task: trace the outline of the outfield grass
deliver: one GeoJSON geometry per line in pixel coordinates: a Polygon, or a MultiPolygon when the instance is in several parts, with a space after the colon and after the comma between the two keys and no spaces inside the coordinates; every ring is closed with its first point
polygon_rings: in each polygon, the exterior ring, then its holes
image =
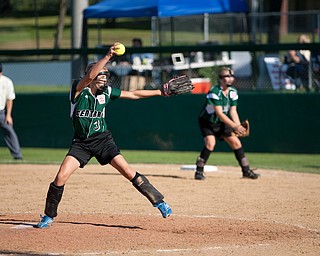
{"type": "MultiPolygon", "coordinates": [[[[277,169],[295,172],[299,172],[320,174],[320,154],[295,154],[247,153],[247,155],[253,168],[270,169],[277,169]]],[[[122,153],[129,163],[138,163],[175,164],[194,164],[197,156],[198,152],[159,151],[146,151],[122,150],[122,153]]],[[[21,161],[16,161],[12,159],[7,148],[3,147],[0,147],[0,164],[27,164],[60,164],[64,157],[68,149],[27,148],[22,149],[24,159],[21,161]]],[[[215,165],[238,166],[233,154],[234,153],[224,153],[214,152],[209,159],[208,164],[215,165]]],[[[94,159],[89,163],[96,163],[98,162],[94,159]]]]}
{"type": "MultiPolygon", "coordinates": [[[[2,17],[0,27],[0,49],[6,50],[11,49],[33,49],[38,48],[49,49],[54,47],[54,41],[58,20],[58,16],[40,16],[38,19],[38,33],[35,28],[35,17],[18,18],[12,17],[2,17]]],[[[89,48],[93,48],[100,44],[109,45],[119,41],[130,47],[132,38],[139,37],[143,40],[145,46],[152,46],[151,27],[150,18],[140,18],[118,18],[114,27],[110,25],[105,25],[101,20],[95,19],[88,19],[89,28],[88,33],[88,44],[89,48]]],[[[174,36],[176,45],[193,45],[203,40],[203,31],[181,31],[177,30],[174,36]]],[[[60,44],[60,48],[70,48],[71,44],[71,18],[68,14],[65,18],[65,25],[60,44]]],[[[214,41],[218,39],[221,44],[230,43],[230,35],[228,31],[224,33],[210,33],[209,40],[214,41]]],[[[299,33],[288,33],[280,36],[280,41],[283,43],[295,43],[299,33]]],[[[242,42],[249,39],[247,34],[232,33],[232,39],[234,43],[242,42]]],[[[267,34],[265,33],[260,35],[261,42],[267,43],[267,34]]],[[[171,38],[171,30],[163,31],[163,37],[171,38]]],[[[170,38],[161,43],[164,45],[171,45],[170,38]]]]}
{"type": "Polygon", "coordinates": [[[30,85],[15,85],[15,93],[20,94],[29,94],[48,93],[69,93],[70,89],[70,87],[69,85],[63,86],[58,86],[60,85],[54,86],[55,85],[50,86],[42,85],[44,86],[38,85],[40,86],[30,85]]]}

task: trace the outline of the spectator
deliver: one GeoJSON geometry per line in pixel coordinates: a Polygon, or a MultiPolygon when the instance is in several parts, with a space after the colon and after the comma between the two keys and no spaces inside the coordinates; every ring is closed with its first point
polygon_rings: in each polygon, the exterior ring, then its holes
{"type": "MultiPolygon", "coordinates": [[[[309,84],[309,71],[308,73],[311,54],[309,50],[290,50],[286,56],[285,59],[285,63],[287,66],[286,74],[293,79],[297,89],[304,87],[306,91],[310,91],[309,84]]],[[[310,43],[310,39],[307,35],[303,34],[298,37],[298,43],[304,44],[305,43],[310,43]]]]}
{"type": "MultiPolygon", "coordinates": [[[[154,60],[154,55],[151,53],[135,53],[131,55],[131,63],[134,64],[140,65],[141,64],[152,64],[154,60]]],[[[142,39],[138,38],[133,38],[132,41],[132,47],[137,48],[138,46],[138,48],[143,46],[142,39]]]]}
{"type": "MultiPolygon", "coordinates": [[[[133,84],[139,83],[137,84],[143,85],[143,87],[150,85],[152,81],[152,67],[144,67],[141,65],[150,65],[153,63],[154,59],[154,55],[151,53],[134,53],[130,55],[130,63],[137,66],[132,68],[135,68],[128,74],[130,75],[132,80],[129,87],[134,87],[138,86],[133,84]],[[138,79],[133,79],[133,77],[135,77],[138,79]]],[[[143,46],[142,39],[138,38],[133,38],[132,41],[132,47],[134,48],[138,48],[143,46]]]]}
{"type": "Polygon", "coordinates": [[[12,156],[15,160],[21,160],[22,156],[19,141],[17,136],[13,128],[13,119],[12,117],[13,101],[15,98],[14,86],[12,80],[6,76],[3,75],[2,69],[2,65],[0,62],[0,121],[2,132],[3,132],[4,140],[9,149],[12,156]]]}

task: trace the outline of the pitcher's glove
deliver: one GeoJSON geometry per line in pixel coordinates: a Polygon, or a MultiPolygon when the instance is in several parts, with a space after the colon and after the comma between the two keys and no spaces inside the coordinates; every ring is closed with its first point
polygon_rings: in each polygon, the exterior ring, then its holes
{"type": "Polygon", "coordinates": [[[241,125],[244,129],[245,127],[245,131],[241,132],[237,129],[238,130],[234,130],[234,132],[232,134],[238,137],[245,137],[249,136],[250,132],[250,124],[248,120],[246,120],[242,122],[241,125]]]}
{"type": "Polygon", "coordinates": [[[191,81],[188,77],[184,75],[185,76],[181,76],[173,78],[166,83],[162,85],[160,89],[163,96],[169,96],[187,93],[190,93],[194,88],[194,87],[191,81]]]}

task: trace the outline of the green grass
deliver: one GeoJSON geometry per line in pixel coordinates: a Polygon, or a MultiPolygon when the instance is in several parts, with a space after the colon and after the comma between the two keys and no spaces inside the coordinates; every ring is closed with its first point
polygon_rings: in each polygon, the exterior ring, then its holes
{"type": "Polygon", "coordinates": [[[51,85],[53,86],[48,86],[42,85],[44,86],[25,85],[16,85],[15,88],[15,93],[20,94],[28,94],[47,93],[69,93],[70,88],[69,84],[68,86],[57,86],[51,85]]]}
{"type": "MultiPolygon", "coordinates": [[[[296,154],[246,153],[249,159],[252,167],[256,167],[262,169],[271,169],[284,170],[294,172],[298,172],[320,174],[320,154],[296,154]]],[[[142,163],[149,164],[153,163],[158,164],[194,164],[199,152],[158,151],[148,151],[122,150],[122,153],[129,163],[142,163]]],[[[31,148],[23,148],[23,161],[16,161],[11,158],[9,151],[6,147],[0,147],[0,164],[18,164],[22,163],[26,164],[60,164],[68,150],[66,149],[31,148]]],[[[211,154],[208,164],[215,165],[237,166],[238,165],[234,157],[233,153],[223,153],[215,152],[211,154]]],[[[89,163],[94,164],[98,162],[94,159],[89,163]]]]}
{"type": "MultiPolygon", "coordinates": [[[[2,17],[0,25],[0,49],[33,49],[37,48],[37,37],[39,40],[39,48],[54,48],[54,41],[58,20],[58,15],[56,16],[44,16],[38,17],[38,25],[39,29],[38,34],[35,29],[35,17],[24,18],[2,17]]],[[[98,19],[89,19],[88,40],[88,44],[89,48],[93,48],[100,44],[110,45],[117,41],[121,42],[128,46],[131,46],[131,40],[135,37],[140,37],[143,41],[145,46],[151,46],[151,23],[149,18],[118,18],[114,26],[104,24],[101,20],[99,26],[98,19]]],[[[175,31],[175,45],[192,45],[203,40],[203,32],[193,31],[175,31]]],[[[60,48],[71,48],[71,20],[70,16],[65,16],[65,25],[61,41],[60,48]]],[[[230,36],[227,31],[226,33],[210,33],[210,40],[215,41],[218,39],[221,44],[230,42],[230,36]]],[[[296,42],[299,33],[288,33],[280,37],[281,43],[296,42]]],[[[249,40],[248,35],[244,34],[234,33],[232,35],[234,44],[235,43],[249,40]]],[[[167,38],[163,44],[166,45],[171,44],[171,31],[167,30],[162,37],[167,38]]],[[[267,35],[263,34],[261,39],[263,43],[267,43],[267,35]]]]}

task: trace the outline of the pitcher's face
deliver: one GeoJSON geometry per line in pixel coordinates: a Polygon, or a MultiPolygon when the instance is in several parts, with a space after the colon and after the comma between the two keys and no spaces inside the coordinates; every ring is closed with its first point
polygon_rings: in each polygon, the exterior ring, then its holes
{"type": "Polygon", "coordinates": [[[107,70],[103,70],[101,71],[100,71],[92,83],[93,83],[96,88],[96,90],[101,91],[105,89],[107,84],[107,82],[110,76],[110,72],[107,70]]]}

